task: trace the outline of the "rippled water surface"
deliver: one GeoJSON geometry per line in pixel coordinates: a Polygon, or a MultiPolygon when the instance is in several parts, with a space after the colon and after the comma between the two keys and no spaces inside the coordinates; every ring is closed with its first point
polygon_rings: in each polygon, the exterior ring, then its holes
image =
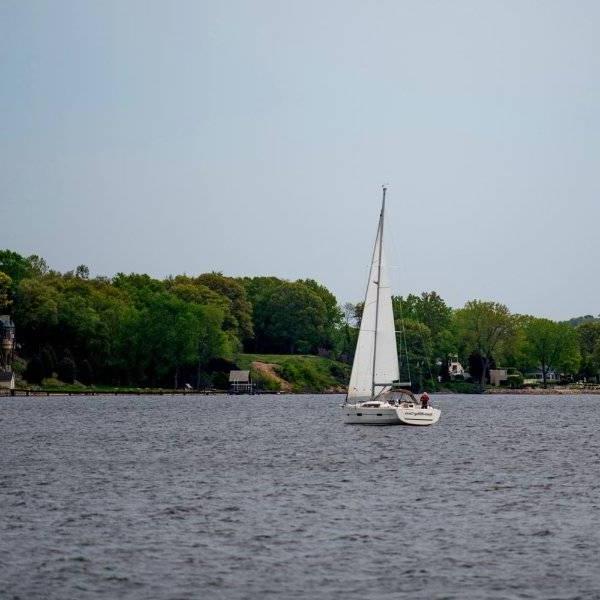
{"type": "Polygon", "coordinates": [[[30,599],[272,598],[348,599],[371,598],[600,598],[600,397],[443,396],[433,400],[443,411],[440,424],[424,428],[347,426],[340,423],[340,396],[166,397],[72,397],[0,399],[0,597],[30,599]]]}

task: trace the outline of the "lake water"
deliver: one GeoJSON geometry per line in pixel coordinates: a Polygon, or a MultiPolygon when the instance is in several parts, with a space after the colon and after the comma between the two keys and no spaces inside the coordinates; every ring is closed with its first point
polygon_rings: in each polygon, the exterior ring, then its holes
{"type": "Polygon", "coordinates": [[[340,422],[340,396],[166,397],[69,397],[0,399],[0,599],[248,599],[271,598],[341,599],[600,598],[600,396],[437,396],[432,401],[443,410],[440,424],[424,428],[348,426],[340,422]]]}

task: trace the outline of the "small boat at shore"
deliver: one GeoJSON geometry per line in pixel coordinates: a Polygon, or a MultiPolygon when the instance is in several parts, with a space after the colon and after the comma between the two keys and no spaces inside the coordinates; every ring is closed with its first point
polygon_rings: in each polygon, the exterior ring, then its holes
{"type": "Polygon", "coordinates": [[[382,205],[372,258],[359,333],[347,395],[342,410],[344,421],[349,424],[366,424],[387,425],[398,424],[424,426],[436,423],[441,415],[441,410],[429,406],[423,408],[413,394],[406,386],[410,387],[410,381],[402,385],[399,381],[400,373],[393,312],[391,288],[384,259],[383,242],[386,190],[384,186],[382,205]]]}

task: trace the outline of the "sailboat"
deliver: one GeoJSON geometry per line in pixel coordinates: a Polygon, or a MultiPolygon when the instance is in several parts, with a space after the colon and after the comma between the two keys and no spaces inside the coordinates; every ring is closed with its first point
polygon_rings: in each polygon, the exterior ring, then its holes
{"type": "Polygon", "coordinates": [[[386,191],[384,185],[382,204],[369,275],[358,339],[346,398],[342,408],[345,422],[351,424],[377,424],[432,425],[440,419],[441,411],[430,406],[422,408],[410,389],[410,382],[399,383],[400,374],[393,313],[391,288],[385,262],[383,243],[386,191]]]}

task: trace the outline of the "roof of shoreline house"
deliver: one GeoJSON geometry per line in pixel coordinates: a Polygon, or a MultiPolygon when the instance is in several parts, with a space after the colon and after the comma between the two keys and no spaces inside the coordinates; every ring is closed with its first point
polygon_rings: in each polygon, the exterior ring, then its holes
{"type": "Polygon", "coordinates": [[[250,370],[230,370],[229,381],[231,383],[249,383],[250,379],[250,370]]]}
{"type": "Polygon", "coordinates": [[[11,381],[15,374],[11,371],[5,371],[1,369],[0,370],[0,382],[5,381],[11,381]]]}

